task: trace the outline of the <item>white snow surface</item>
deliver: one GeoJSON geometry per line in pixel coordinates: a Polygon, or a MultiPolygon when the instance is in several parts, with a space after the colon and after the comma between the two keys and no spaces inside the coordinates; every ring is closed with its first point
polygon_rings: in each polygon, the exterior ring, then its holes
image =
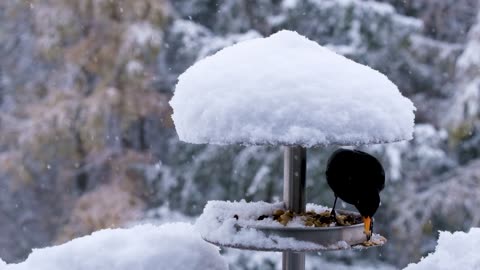
{"type": "MultiPolygon", "coordinates": [[[[350,249],[351,247],[347,242],[341,241],[328,246],[324,246],[311,242],[302,241],[291,238],[284,238],[274,235],[267,235],[261,231],[254,228],[254,226],[279,227],[284,227],[282,224],[270,218],[266,218],[260,221],[257,220],[259,216],[266,215],[271,215],[276,209],[285,209],[284,202],[273,203],[269,203],[261,201],[257,202],[247,202],[244,200],[238,202],[222,201],[209,201],[206,205],[202,214],[196,221],[195,226],[198,230],[203,238],[215,243],[228,246],[245,246],[264,249],[268,249],[281,250],[285,249],[296,250],[316,250],[339,249],[350,249]]],[[[307,204],[307,211],[322,212],[331,209],[323,206],[312,204],[307,204]]],[[[298,218],[289,222],[285,227],[304,227],[303,222],[298,218]]],[[[374,234],[374,240],[378,242],[384,242],[383,237],[374,234]]]]}
{"type": "Polygon", "coordinates": [[[174,111],[173,118],[178,135],[182,141],[193,143],[232,144],[254,145],[259,144],[276,144],[312,146],[333,144],[350,145],[389,142],[412,139],[415,107],[410,100],[402,96],[397,87],[385,76],[377,71],[348,59],[292,31],[283,30],[269,37],[252,39],[235,44],[199,61],[184,72],[179,78],[174,95],[170,103],[174,111]]]}
{"type": "Polygon", "coordinates": [[[468,233],[462,232],[456,232],[452,233],[448,232],[440,232],[438,243],[434,252],[429,255],[416,264],[410,264],[403,270],[432,270],[430,269],[441,270],[462,269],[469,270],[480,269],[480,259],[478,247],[480,247],[480,228],[471,228],[468,233]]]}
{"type": "Polygon", "coordinates": [[[0,270],[90,270],[177,270],[181,269],[198,270],[224,270],[228,269],[227,263],[219,253],[218,248],[202,240],[191,224],[185,223],[171,223],[160,226],[150,225],[141,225],[128,229],[108,229],[99,231],[87,236],[75,239],[67,243],[58,246],[34,250],[24,262],[17,264],[6,264],[0,260],[0,270]]]}

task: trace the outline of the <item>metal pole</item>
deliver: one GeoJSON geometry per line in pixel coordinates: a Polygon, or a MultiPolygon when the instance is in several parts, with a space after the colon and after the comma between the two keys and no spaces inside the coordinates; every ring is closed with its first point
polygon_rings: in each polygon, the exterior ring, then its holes
{"type": "MultiPolygon", "coordinates": [[[[306,167],[306,148],[299,146],[289,146],[285,148],[284,157],[284,199],[287,209],[297,213],[305,212],[305,206],[306,202],[305,197],[306,167]]],[[[302,252],[293,252],[285,251],[283,254],[283,270],[305,270],[305,254],[302,252]]]]}

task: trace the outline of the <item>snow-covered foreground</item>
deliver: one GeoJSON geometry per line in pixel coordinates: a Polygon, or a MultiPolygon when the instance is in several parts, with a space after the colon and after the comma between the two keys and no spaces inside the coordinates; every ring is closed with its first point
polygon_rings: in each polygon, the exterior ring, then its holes
{"type": "MultiPolygon", "coordinates": [[[[227,261],[231,269],[257,269],[267,267],[274,269],[280,267],[282,253],[263,252],[229,249],[221,256],[218,248],[202,240],[194,226],[188,223],[179,222],[160,225],[138,225],[128,229],[108,229],[99,231],[87,236],[75,239],[62,245],[34,250],[24,262],[17,264],[7,264],[0,260],[0,270],[89,270],[93,269],[104,270],[169,270],[186,269],[195,270],[199,269],[222,270],[229,269],[227,261]]],[[[462,232],[441,232],[436,250],[416,264],[410,264],[403,270],[448,270],[458,268],[470,270],[480,269],[480,257],[477,250],[480,245],[480,228],[472,228],[468,233],[462,232]]],[[[343,269],[347,270],[366,269],[382,269],[389,270],[394,268],[378,262],[358,261],[354,265],[348,266],[340,262],[330,262],[310,252],[307,260],[306,269],[312,270],[323,269],[343,269]]]]}
{"type": "Polygon", "coordinates": [[[424,258],[418,263],[409,265],[403,270],[429,270],[433,269],[438,270],[445,270],[458,269],[473,270],[480,269],[480,254],[479,250],[480,244],[480,228],[471,228],[468,233],[462,232],[456,232],[452,233],[448,232],[440,232],[438,243],[435,251],[424,258]]]}
{"type": "MultiPolygon", "coordinates": [[[[164,225],[137,225],[129,229],[109,229],[96,232],[91,235],[76,239],[59,246],[34,250],[25,262],[17,264],[6,264],[0,260],[0,270],[103,270],[131,270],[151,270],[208,269],[215,270],[219,269],[240,270],[260,269],[267,270],[281,269],[282,257],[281,252],[263,252],[224,248],[221,256],[217,248],[203,241],[192,225],[183,222],[165,223],[175,221],[195,222],[195,218],[187,217],[165,207],[161,207],[152,213],[144,222],[164,223],[164,225]]],[[[320,253],[307,253],[306,270],[332,269],[345,270],[391,270],[396,269],[386,264],[366,260],[356,261],[355,265],[346,265],[341,261],[328,261],[320,253]]]]}
{"type": "Polygon", "coordinates": [[[177,270],[181,269],[198,270],[224,270],[228,269],[227,263],[220,254],[218,248],[203,241],[191,225],[187,223],[171,223],[160,226],[152,225],[139,225],[129,229],[108,229],[99,231],[84,237],[78,238],[59,246],[33,250],[27,260],[18,264],[6,264],[0,260],[0,270],[120,270],[177,270]]]}

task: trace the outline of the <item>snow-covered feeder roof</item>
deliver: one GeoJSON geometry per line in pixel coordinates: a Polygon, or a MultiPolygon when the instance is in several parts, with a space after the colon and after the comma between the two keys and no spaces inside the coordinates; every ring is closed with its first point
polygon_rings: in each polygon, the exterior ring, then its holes
{"type": "Polygon", "coordinates": [[[265,38],[259,38],[237,43],[199,61],[189,68],[179,77],[174,96],[170,103],[174,111],[173,118],[178,135],[182,141],[193,143],[232,144],[275,144],[312,146],[333,144],[350,145],[391,142],[412,139],[415,107],[410,100],[401,95],[397,87],[384,75],[377,71],[348,59],[294,32],[284,30],[265,38]]]}

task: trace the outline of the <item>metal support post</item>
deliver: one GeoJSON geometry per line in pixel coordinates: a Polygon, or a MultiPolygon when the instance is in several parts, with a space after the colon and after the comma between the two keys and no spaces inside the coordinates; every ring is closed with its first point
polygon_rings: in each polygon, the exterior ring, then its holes
{"type": "MultiPolygon", "coordinates": [[[[306,168],[306,148],[299,146],[289,146],[285,148],[284,157],[284,194],[283,196],[287,209],[297,213],[305,212],[305,208],[306,202],[305,198],[306,168]]],[[[283,270],[305,270],[305,254],[302,252],[293,252],[285,251],[283,254],[283,270]]]]}

